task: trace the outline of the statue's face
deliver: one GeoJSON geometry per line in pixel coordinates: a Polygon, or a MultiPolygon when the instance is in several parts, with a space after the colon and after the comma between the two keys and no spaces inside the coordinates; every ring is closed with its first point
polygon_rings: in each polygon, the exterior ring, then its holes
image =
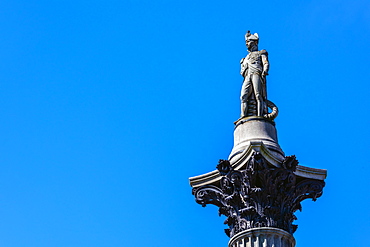
{"type": "Polygon", "coordinates": [[[248,49],[248,50],[252,50],[253,47],[257,46],[257,42],[253,40],[248,40],[246,41],[246,45],[248,49]]]}

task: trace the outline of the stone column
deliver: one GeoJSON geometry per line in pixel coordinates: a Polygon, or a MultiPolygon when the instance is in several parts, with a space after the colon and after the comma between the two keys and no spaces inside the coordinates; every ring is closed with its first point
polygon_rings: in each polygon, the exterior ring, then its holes
{"type": "Polygon", "coordinates": [[[224,223],[227,227],[224,232],[230,238],[229,247],[295,247],[295,240],[292,235],[296,231],[298,226],[293,224],[296,219],[295,212],[302,209],[301,202],[306,199],[310,199],[314,201],[322,195],[327,171],[298,165],[298,161],[294,155],[286,156],[278,143],[278,138],[274,120],[278,114],[278,107],[267,98],[266,77],[269,67],[267,50],[258,50],[259,37],[257,33],[252,35],[248,30],[245,39],[249,54],[240,61],[241,69],[241,74],[244,78],[241,94],[242,108],[241,118],[235,122],[234,137],[234,145],[227,160],[220,160],[216,170],[211,172],[190,178],[190,183],[195,200],[204,207],[210,204],[219,207],[219,216],[226,216],[224,223]]]}
{"type": "Polygon", "coordinates": [[[259,228],[255,228],[241,232],[236,235],[230,239],[228,247],[294,247],[296,243],[294,237],[286,231],[277,228],[267,227],[263,227],[259,228]]]}

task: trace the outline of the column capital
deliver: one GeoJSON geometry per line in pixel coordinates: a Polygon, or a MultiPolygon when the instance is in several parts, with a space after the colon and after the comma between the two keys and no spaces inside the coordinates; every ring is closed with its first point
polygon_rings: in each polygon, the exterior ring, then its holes
{"type": "Polygon", "coordinates": [[[247,161],[244,166],[237,170],[233,168],[228,160],[220,160],[217,166],[218,172],[221,177],[217,183],[210,184],[194,188],[193,192],[196,202],[204,206],[210,203],[219,207],[219,215],[224,215],[227,217],[224,223],[228,225],[229,229],[225,229],[225,233],[230,237],[249,229],[265,227],[279,228],[291,234],[295,233],[297,226],[292,223],[297,219],[294,214],[297,210],[301,210],[301,201],[310,198],[315,201],[322,193],[325,182],[321,180],[300,177],[295,174],[298,163],[295,156],[287,156],[279,167],[274,166],[268,163],[261,153],[255,151],[247,161]]]}

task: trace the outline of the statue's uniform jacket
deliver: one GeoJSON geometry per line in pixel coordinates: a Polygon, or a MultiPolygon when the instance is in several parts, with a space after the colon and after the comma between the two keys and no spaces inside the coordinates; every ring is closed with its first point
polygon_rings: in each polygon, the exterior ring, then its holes
{"type": "Polygon", "coordinates": [[[267,74],[269,68],[269,64],[267,55],[268,55],[266,50],[262,50],[260,51],[254,51],[249,53],[245,58],[241,59],[240,63],[241,65],[241,69],[240,73],[244,78],[243,84],[241,92],[241,102],[247,104],[248,99],[253,91],[255,96],[256,100],[262,103],[266,100],[265,86],[264,79],[262,73],[267,74]]]}

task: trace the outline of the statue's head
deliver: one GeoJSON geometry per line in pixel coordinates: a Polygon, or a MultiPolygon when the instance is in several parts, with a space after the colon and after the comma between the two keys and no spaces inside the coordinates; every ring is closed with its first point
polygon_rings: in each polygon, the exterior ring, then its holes
{"type": "Polygon", "coordinates": [[[245,39],[246,45],[248,49],[248,51],[251,51],[258,50],[258,44],[259,38],[258,33],[256,33],[252,35],[249,30],[248,32],[247,30],[246,36],[245,34],[245,39]]]}

